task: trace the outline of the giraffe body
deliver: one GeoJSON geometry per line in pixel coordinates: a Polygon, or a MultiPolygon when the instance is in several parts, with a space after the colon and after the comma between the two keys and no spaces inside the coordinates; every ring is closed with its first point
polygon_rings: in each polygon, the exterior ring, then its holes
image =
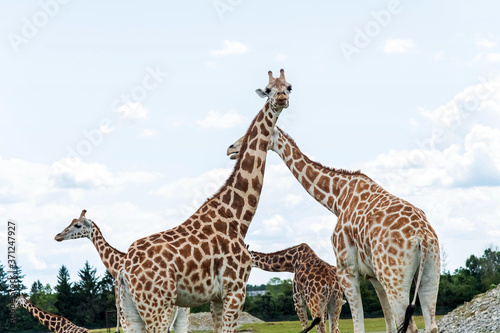
{"type": "MultiPolygon", "coordinates": [[[[55,236],[55,241],[62,241],[72,239],[87,238],[91,240],[95,247],[105,267],[115,280],[115,294],[117,313],[117,326],[114,332],[119,332],[120,321],[125,332],[128,332],[129,325],[121,314],[118,279],[126,253],[119,251],[108,243],[95,223],[91,220],[85,217],[86,211],[84,209],[78,219],[73,219],[69,226],[55,236]]],[[[190,310],[189,308],[176,308],[176,315],[171,324],[170,329],[178,333],[187,333],[188,329],[188,317],[190,310]]]]}
{"type": "MultiPolygon", "coordinates": [[[[359,286],[359,276],[367,278],[373,285],[380,300],[385,316],[387,332],[396,332],[397,326],[405,322],[405,308],[408,312],[408,329],[412,332],[416,332],[417,328],[411,317],[411,310],[415,303],[417,293],[419,296],[427,332],[437,333],[435,311],[440,275],[440,259],[438,237],[428,222],[424,212],[410,203],[391,194],[367,176],[360,172],[353,172],[325,167],[304,155],[292,139],[278,127],[273,135],[269,148],[277,153],[295,177],[312,197],[335,214],[338,218],[331,240],[337,259],[338,274],[352,313],[355,332],[364,332],[363,311],[359,286]],[[411,283],[416,278],[416,292],[411,302],[409,298],[411,283]]],[[[238,154],[241,139],[228,148],[228,154],[238,154]]]]}
{"type": "Polygon", "coordinates": [[[338,322],[343,302],[341,286],[336,274],[336,267],[330,265],[317,256],[315,252],[306,244],[302,244],[280,251],[269,253],[263,253],[250,251],[253,262],[253,266],[271,272],[289,272],[294,273],[293,286],[293,297],[295,308],[304,330],[308,327],[307,318],[307,307],[313,318],[319,317],[321,320],[316,327],[319,333],[326,333],[326,320],[328,315],[330,322],[330,333],[339,333],[338,322]]]}
{"type": "Polygon", "coordinates": [[[89,333],[89,330],[85,328],[77,326],[67,319],[61,316],[50,313],[40,309],[34,305],[27,299],[21,295],[14,300],[14,308],[23,307],[29,311],[40,323],[46,327],[51,331],[57,333],[89,333]]]}
{"type": "Polygon", "coordinates": [[[233,172],[225,184],[214,196],[209,199],[189,218],[175,228],[154,234],[136,241],[132,244],[127,252],[120,277],[121,308],[131,323],[131,332],[140,331],[139,318],[142,319],[146,332],[166,332],[175,305],[185,307],[197,306],[211,301],[215,332],[235,332],[238,318],[244,304],[246,283],[251,269],[251,257],[244,243],[244,238],[256,210],[261,192],[268,146],[272,132],[280,112],[288,106],[288,96],[291,86],[285,80],[283,70],[280,76],[274,79],[269,71],[269,83],[264,91],[258,90],[258,94],[269,99],[249,127],[242,144],[242,157],[237,161],[233,172]]]}

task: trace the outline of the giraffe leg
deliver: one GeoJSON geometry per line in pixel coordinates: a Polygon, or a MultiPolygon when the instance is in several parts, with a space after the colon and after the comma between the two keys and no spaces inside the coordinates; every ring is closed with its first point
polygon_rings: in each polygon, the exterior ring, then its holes
{"type": "Polygon", "coordinates": [[[145,326],[139,313],[132,299],[132,296],[128,290],[127,281],[120,275],[119,279],[120,279],[118,286],[119,302],[119,307],[121,315],[121,323],[123,328],[125,332],[129,333],[134,333],[145,332],[145,326]]]}
{"type": "Polygon", "coordinates": [[[182,307],[177,307],[175,320],[174,321],[171,326],[172,330],[176,332],[177,333],[188,333],[189,318],[190,308],[182,307]]]}
{"type": "Polygon", "coordinates": [[[314,298],[308,302],[308,305],[311,315],[313,319],[319,317],[321,318],[321,321],[316,325],[316,329],[318,333],[326,333],[326,306],[322,301],[319,296],[314,298]]]}
{"type": "Polygon", "coordinates": [[[220,332],[222,327],[223,304],[221,301],[212,301],[210,305],[210,308],[214,326],[213,332],[216,333],[220,332]]]}
{"type": "Polygon", "coordinates": [[[374,278],[368,279],[372,284],[377,294],[381,304],[383,311],[386,324],[386,333],[397,333],[396,323],[393,316],[390,304],[385,291],[381,283],[374,278]]]}
{"type": "MultiPolygon", "coordinates": [[[[415,269],[413,269],[413,272],[404,276],[400,277],[397,281],[392,280],[393,284],[384,286],[391,310],[393,319],[398,327],[404,322],[406,309],[410,303],[410,291],[415,269]]],[[[407,332],[415,333],[419,331],[412,317],[410,321],[407,332]]]]}
{"type": "Polygon", "coordinates": [[[293,298],[294,304],[295,309],[301,323],[303,329],[306,329],[308,326],[307,309],[305,300],[302,297],[299,292],[296,291],[294,286],[293,298]]]}
{"type": "Polygon", "coordinates": [[[340,333],[338,325],[338,321],[341,313],[343,302],[342,297],[343,293],[339,291],[338,292],[334,290],[331,297],[329,302],[327,308],[329,323],[329,333],[340,333]]]}
{"type": "Polygon", "coordinates": [[[175,314],[176,306],[172,304],[162,307],[159,312],[152,315],[150,314],[146,317],[149,319],[145,326],[146,328],[146,332],[151,333],[165,333],[169,332],[170,323],[172,318],[175,314]]]}
{"type": "Polygon", "coordinates": [[[350,305],[353,323],[355,333],[365,332],[364,325],[364,319],[363,308],[359,284],[359,278],[356,272],[352,266],[349,273],[346,268],[338,268],[337,273],[342,286],[344,290],[344,294],[346,297],[350,305]]]}
{"type": "Polygon", "coordinates": [[[121,316],[120,311],[121,313],[120,304],[120,294],[119,296],[120,290],[120,285],[119,287],[120,279],[116,277],[114,285],[115,289],[115,306],[117,310],[117,325],[115,331],[115,333],[120,333],[120,326],[121,316]]]}
{"type": "Polygon", "coordinates": [[[427,333],[438,333],[438,328],[436,323],[435,314],[436,304],[438,292],[440,275],[439,255],[436,255],[437,259],[433,258],[428,254],[428,259],[425,264],[424,271],[418,292],[421,307],[427,333]]]}
{"type": "Polygon", "coordinates": [[[233,291],[228,293],[224,302],[223,307],[223,321],[221,333],[234,333],[237,327],[239,315],[243,309],[245,297],[245,291],[237,290],[239,291],[233,291]]]}

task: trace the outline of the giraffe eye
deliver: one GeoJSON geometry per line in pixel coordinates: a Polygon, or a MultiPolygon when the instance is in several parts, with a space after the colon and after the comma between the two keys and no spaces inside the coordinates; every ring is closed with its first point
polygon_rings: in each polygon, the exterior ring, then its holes
{"type": "Polygon", "coordinates": [[[287,87],[287,89],[290,93],[292,90],[292,86],[291,85],[287,87]]]}
{"type": "Polygon", "coordinates": [[[268,94],[272,91],[271,90],[270,88],[266,88],[265,91],[266,94],[268,94]]]}
{"type": "Polygon", "coordinates": [[[83,226],[80,224],[76,224],[75,226],[76,228],[80,228],[83,226]]]}

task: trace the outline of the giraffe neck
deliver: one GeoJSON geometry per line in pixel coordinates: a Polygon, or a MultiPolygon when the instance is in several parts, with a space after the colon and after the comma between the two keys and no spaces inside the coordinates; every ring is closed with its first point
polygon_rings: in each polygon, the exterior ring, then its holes
{"type": "Polygon", "coordinates": [[[276,152],[290,170],[294,176],[311,196],[337,216],[349,207],[353,193],[359,190],[363,191],[369,189],[372,185],[379,189],[378,185],[365,175],[358,171],[353,172],[326,167],[309,159],[306,155],[302,153],[296,143],[286,134],[281,129],[277,127],[277,138],[273,139],[273,143],[269,148],[276,152]]]}
{"type": "Polygon", "coordinates": [[[287,249],[271,253],[263,253],[251,251],[254,266],[267,271],[274,272],[289,272],[293,273],[296,268],[308,253],[304,251],[303,244],[297,246],[291,247],[287,249]]]}
{"type": "MultiPolygon", "coordinates": [[[[220,215],[228,217],[232,226],[228,227],[243,237],[244,237],[255,214],[261,193],[268,147],[274,127],[279,115],[279,111],[273,110],[268,100],[253,121],[244,137],[241,148],[240,158],[237,161],[232,174],[228,179],[225,185],[221,189],[212,199],[216,199],[224,207],[219,209],[220,215]]],[[[213,200],[209,200],[207,204],[218,205],[213,200]]]]}
{"type": "Polygon", "coordinates": [[[43,325],[53,332],[62,332],[62,328],[68,323],[70,323],[66,318],[56,315],[50,313],[40,309],[27,300],[23,304],[24,307],[43,325]]]}
{"type": "Polygon", "coordinates": [[[126,254],[118,250],[113,247],[106,241],[97,225],[92,222],[92,242],[97,250],[102,261],[106,268],[113,277],[116,278],[120,269],[122,261],[126,254]]]}

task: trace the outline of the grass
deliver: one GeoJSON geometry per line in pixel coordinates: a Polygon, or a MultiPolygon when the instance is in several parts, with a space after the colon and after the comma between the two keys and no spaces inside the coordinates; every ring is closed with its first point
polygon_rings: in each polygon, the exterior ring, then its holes
{"type": "MultiPolygon", "coordinates": [[[[237,331],[250,331],[254,333],[298,333],[303,330],[299,321],[288,321],[286,322],[269,322],[261,323],[243,324],[237,331]]],[[[365,332],[384,332],[386,327],[384,318],[367,318],[365,321],[365,332]]],[[[353,327],[352,320],[348,319],[341,319],[339,322],[339,328],[341,333],[346,333],[353,332],[353,327]]],[[[413,316],[419,329],[424,328],[423,316],[413,316]]],[[[107,333],[107,329],[96,329],[94,330],[90,330],[91,333],[107,333]]],[[[192,333],[201,333],[210,332],[212,331],[195,331],[192,333]]],[[[316,333],[316,329],[315,328],[309,332],[316,333]]],[[[436,316],[438,321],[442,316],[436,316]]],[[[115,332],[113,327],[111,333],[115,332]]]]}

